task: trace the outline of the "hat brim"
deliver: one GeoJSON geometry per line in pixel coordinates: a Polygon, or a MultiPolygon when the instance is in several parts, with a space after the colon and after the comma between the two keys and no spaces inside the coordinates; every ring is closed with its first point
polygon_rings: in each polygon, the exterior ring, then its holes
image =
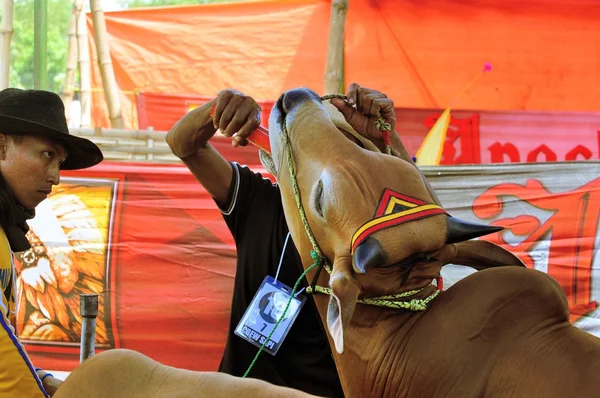
{"type": "Polygon", "coordinates": [[[99,147],[90,140],[72,135],[38,123],[18,118],[0,115],[0,132],[9,135],[28,135],[45,137],[51,140],[55,141],[64,146],[67,153],[67,158],[61,166],[61,169],[68,170],[75,170],[88,168],[100,163],[103,159],[103,154],[99,147]]]}

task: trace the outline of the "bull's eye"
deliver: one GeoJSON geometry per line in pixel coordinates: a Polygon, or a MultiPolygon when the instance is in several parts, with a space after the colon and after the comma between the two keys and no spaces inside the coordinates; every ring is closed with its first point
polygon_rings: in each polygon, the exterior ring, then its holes
{"type": "Polygon", "coordinates": [[[324,205],[324,200],[323,185],[322,180],[319,180],[319,181],[316,188],[314,196],[314,207],[317,213],[320,217],[324,217],[324,213],[323,209],[324,205]]]}

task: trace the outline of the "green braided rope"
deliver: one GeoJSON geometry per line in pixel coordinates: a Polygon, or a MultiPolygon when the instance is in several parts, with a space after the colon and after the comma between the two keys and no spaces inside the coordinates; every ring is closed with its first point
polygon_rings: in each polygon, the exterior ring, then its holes
{"type": "MultiPolygon", "coordinates": [[[[427,308],[427,304],[437,297],[440,292],[438,289],[432,294],[424,299],[412,299],[408,301],[397,301],[398,299],[413,295],[423,290],[423,288],[402,293],[377,297],[359,299],[358,302],[363,304],[398,309],[405,309],[413,311],[423,311],[427,308]]],[[[316,285],[314,290],[309,286],[306,290],[307,294],[316,293],[314,292],[328,295],[331,295],[331,288],[324,287],[316,285]]]]}
{"type": "MultiPolygon", "coordinates": [[[[283,123],[282,131],[284,140],[284,149],[288,165],[289,172],[295,199],[301,220],[303,224],[314,251],[319,258],[324,258],[313,234],[304,209],[302,204],[300,191],[297,180],[292,154],[286,123],[283,123]]],[[[331,269],[326,261],[323,264],[328,273],[331,273],[331,269]]]]}
{"type": "Polygon", "coordinates": [[[376,122],[376,126],[379,130],[384,131],[391,131],[391,124],[386,121],[383,117],[379,117],[376,122]]]}
{"type": "Polygon", "coordinates": [[[294,285],[292,290],[283,313],[279,318],[277,322],[255,356],[253,360],[246,371],[242,377],[246,378],[258,359],[264,348],[271,338],[273,334],[281,322],[284,318],[295,295],[296,290],[304,277],[308,272],[323,261],[322,258],[314,256],[315,262],[303,272],[294,285]]]}
{"type": "Polygon", "coordinates": [[[321,99],[322,101],[329,100],[333,98],[337,98],[345,100],[347,99],[347,96],[343,94],[329,94],[321,97],[321,99]]]}

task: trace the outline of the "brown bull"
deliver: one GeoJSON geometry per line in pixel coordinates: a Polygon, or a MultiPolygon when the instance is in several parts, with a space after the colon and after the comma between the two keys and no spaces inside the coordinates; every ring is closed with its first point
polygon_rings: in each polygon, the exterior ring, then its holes
{"type": "MultiPolygon", "coordinates": [[[[570,324],[566,297],[560,286],[545,273],[525,268],[517,257],[500,247],[485,241],[471,239],[499,229],[460,222],[437,208],[418,171],[410,164],[396,157],[366,150],[343,137],[316,94],[306,88],[285,92],[273,109],[269,123],[273,165],[282,194],[285,213],[293,239],[302,257],[305,270],[314,263],[310,250],[320,251],[332,264],[331,276],[321,271],[316,285],[330,288],[331,295],[317,294],[315,298],[323,322],[327,324],[337,366],[345,393],[350,397],[600,397],[600,339],[578,329],[570,324]],[[432,282],[439,276],[441,267],[449,263],[467,265],[479,270],[438,295],[432,282]],[[402,293],[413,292],[409,297],[379,299],[375,304],[412,300],[414,310],[428,302],[426,311],[395,309],[359,303],[365,299],[402,293]],[[387,228],[381,222],[370,227],[375,213],[387,206],[380,215],[405,212],[406,222],[387,228]],[[384,193],[395,198],[400,210],[390,212],[389,201],[382,203],[384,193]],[[294,192],[293,180],[298,182],[300,206],[294,192]],[[301,220],[299,207],[305,211],[307,224],[301,220]],[[420,215],[409,217],[413,206],[420,215]],[[308,239],[311,230],[315,242],[308,239]]],[[[312,282],[316,272],[313,268],[306,276],[312,282]]]]}

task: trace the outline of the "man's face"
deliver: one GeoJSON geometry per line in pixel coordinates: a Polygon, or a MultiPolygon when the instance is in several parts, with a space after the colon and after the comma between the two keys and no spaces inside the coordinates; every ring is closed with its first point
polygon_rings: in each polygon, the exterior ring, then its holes
{"type": "Polygon", "coordinates": [[[66,157],[66,152],[63,146],[45,138],[33,136],[23,136],[15,142],[13,137],[0,134],[0,171],[8,184],[18,204],[26,208],[33,209],[50,194],[52,187],[60,183],[59,170],[60,166],[66,157]]]}

